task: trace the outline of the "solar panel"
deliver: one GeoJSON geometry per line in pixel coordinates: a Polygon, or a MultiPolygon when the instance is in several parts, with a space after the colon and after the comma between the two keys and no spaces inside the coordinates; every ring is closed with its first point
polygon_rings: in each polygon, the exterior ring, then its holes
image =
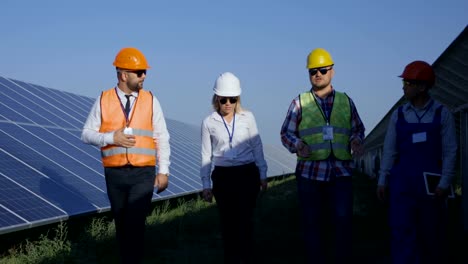
{"type": "MultiPolygon", "coordinates": [[[[95,99],[6,78],[0,77],[0,139],[0,234],[64,220],[72,216],[109,210],[110,206],[107,196],[99,148],[82,142],[80,138],[83,125],[95,99]]],[[[201,141],[199,127],[170,119],[166,119],[171,139],[171,160],[169,186],[167,190],[159,194],[153,193],[153,200],[167,199],[201,191],[202,186],[199,175],[201,141]]],[[[268,176],[275,176],[293,172],[296,159],[283,148],[265,145],[265,157],[269,167],[268,176]]]]}

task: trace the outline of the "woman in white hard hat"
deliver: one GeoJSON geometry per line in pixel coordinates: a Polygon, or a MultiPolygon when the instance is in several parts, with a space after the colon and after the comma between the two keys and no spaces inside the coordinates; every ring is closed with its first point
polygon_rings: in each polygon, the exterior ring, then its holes
{"type": "Polygon", "coordinates": [[[214,194],[220,216],[224,246],[224,255],[225,263],[253,263],[253,214],[257,196],[260,190],[267,190],[267,166],[263,153],[263,147],[254,116],[251,112],[242,109],[240,102],[241,87],[239,79],[233,74],[229,72],[225,72],[218,77],[213,88],[214,92],[212,104],[215,111],[203,120],[201,129],[202,143],[202,166],[200,172],[203,188],[203,198],[210,203],[214,194]],[[213,188],[210,186],[213,181],[213,188]]]}

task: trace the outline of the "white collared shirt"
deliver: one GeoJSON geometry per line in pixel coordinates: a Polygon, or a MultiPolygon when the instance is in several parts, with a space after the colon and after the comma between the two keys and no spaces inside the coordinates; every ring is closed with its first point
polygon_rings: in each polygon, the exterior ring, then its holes
{"type": "Polygon", "coordinates": [[[244,165],[254,161],[259,169],[261,179],[266,179],[267,175],[267,164],[264,158],[262,141],[259,134],[254,116],[250,111],[243,111],[235,114],[235,118],[229,123],[224,123],[220,113],[214,112],[203,120],[201,129],[202,147],[201,151],[202,159],[200,173],[203,189],[211,188],[211,183],[210,174],[214,166],[224,166],[226,167],[244,165]],[[229,132],[232,136],[232,150],[230,146],[229,132]]]}
{"type": "MultiPolygon", "coordinates": [[[[155,96],[153,96],[153,136],[157,141],[158,146],[157,157],[158,162],[157,163],[159,168],[158,173],[169,174],[170,154],[169,135],[163,113],[159,102],[155,96]]],[[[102,133],[99,132],[101,125],[101,120],[100,95],[95,102],[90,112],[86,121],[82,132],[81,139],[86,143],[95,145],[99,147],[103,147],[110,144],[114,144],[113,135],[114,137],[114,132],[102,133]]],[[[131,118],[135,101],[138,96],[138,92],[132,92],[130,99],[130,106],[131,104],[129,118],[131,118]]],[[[127,99],[124,92],[115,87],[118,96],[123,106],[125,106],[127,99]]]]}

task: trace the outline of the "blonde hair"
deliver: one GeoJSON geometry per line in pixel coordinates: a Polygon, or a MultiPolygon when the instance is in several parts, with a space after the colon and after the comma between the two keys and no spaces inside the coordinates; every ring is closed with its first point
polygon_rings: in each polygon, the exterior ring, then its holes
{"type": "MultiPolygon", "coordinates": [[[[220,104],[218,98],[221,96],[217,96],[215,93],[212,98],[212,105],[213,109],[217,112],[220,112],[220,104]]],[[[237,100],[235,108],[235,112],[238,113],[243,111],[243,109],[241,105],[241,100],[240,96],[236,96],[237,100]]]]}

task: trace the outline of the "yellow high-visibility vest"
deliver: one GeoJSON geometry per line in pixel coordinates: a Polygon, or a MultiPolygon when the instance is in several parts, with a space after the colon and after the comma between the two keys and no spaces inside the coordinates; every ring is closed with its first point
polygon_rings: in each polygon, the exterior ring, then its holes
{"type": "Polygon", "coordinates": [[[314,96],[311,92],[305,92],[300,95],[300,102],[302,111],[301,120],[299,127],[299,137],[308,144],[311,155],[307,158],[297,156],[299,160],[326,160],[332,153],[337,159],[344,160],[351,160],[352,156],[350,151],[349,140],[351,132],[351,108],[349,100],[346,94],[335,91],[335,95],[328,125],[326,118],[314,96]],[[324,140],[323,134],[323,130],[326,125],[333,127],[333,140],[324,140]]]}

